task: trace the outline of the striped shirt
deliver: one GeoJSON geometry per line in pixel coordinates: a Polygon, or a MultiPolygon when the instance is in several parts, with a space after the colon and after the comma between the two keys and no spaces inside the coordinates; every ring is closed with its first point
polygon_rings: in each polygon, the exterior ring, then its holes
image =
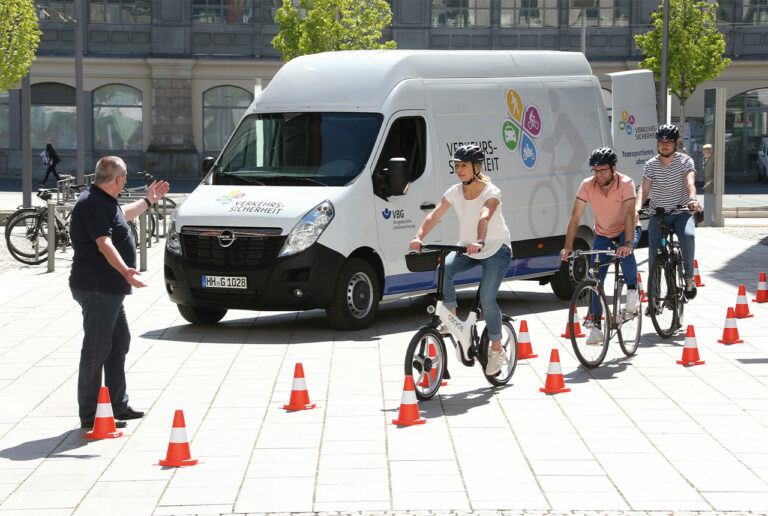
{"type": "Polygon", "coordinates": [[[652,181],[650,192],[650,205],[652,209],[659,207],[666,209],[673,209],[680,205],[688,205],[689,197],[686,184],[686,177],[689,172],[695,170],[692,158],[685,154],[677,153],[667,167],[662,166],[658,155],[650,159],[645,163],[643,177],[652,181]]]}

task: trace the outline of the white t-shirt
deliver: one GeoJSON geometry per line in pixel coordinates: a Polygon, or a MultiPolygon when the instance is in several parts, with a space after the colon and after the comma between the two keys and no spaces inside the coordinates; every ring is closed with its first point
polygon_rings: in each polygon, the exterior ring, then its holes
{"type": "Polygon", "coordinates": [[[503,216],[501,208],[501,190],[492,184],[487,184],[478,197],[472,200],[465,199],[462,190],[462,183],[451,186],[445,193],[444,198],[453,206],[457,213],[460,228],[459,235],[459,240],[456,245],[465,246],[478,240],[477,230],[480,216],[483,206],[488,199],[494,198],[499,200],[499,205],[490,218],[484,246],[480,252],[472,255],[472,258],[485,259],[495,254],[503,244],[510,246],[511,237],[503,216]]]}

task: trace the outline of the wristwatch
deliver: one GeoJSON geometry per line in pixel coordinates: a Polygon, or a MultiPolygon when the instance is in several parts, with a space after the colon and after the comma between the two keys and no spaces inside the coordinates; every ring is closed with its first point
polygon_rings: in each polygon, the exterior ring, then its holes
{"type": "Polygon", "coordinates": [[[485,240],[477,240],[477,243],[481,244],[484,248],[485,244],[485,240]]]}

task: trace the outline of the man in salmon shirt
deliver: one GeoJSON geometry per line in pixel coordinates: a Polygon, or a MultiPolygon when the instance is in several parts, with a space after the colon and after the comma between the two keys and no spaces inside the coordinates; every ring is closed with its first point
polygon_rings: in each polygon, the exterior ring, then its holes
{"type": "MultiPolygon", "coordinates": [[[[605,147],[593,150],[589,162],[594,176],[583,181],[577,193],[567,229],[564,247],[561,252],[561,258],[564,262],[572,254],[574,241],[581,217],[587,204],[591,205],[595,218],[593,250],[606,250],[612,247],[612,240],[618,241],[616,253],[620,260],[628,291],[626,296],[625,311],[636,312],[639,306],[637,286],[637,264],[633,251],[640,238],[642,228],[636,224],[635,209],[635,183],[631,178],[616,171],[617,155],[611,148],[605,147]]],[[[603,336],[598,319],[587,340],[587,345],[602,345],[603,336]]],[[[609,268],[601,267],[599,273],[600,280],[604,281],[609,268]]],[[[591,255],[592,263],[596,255],[591,255]]],[[[606,261],[600,254],[601,261],[606,261]]]]}

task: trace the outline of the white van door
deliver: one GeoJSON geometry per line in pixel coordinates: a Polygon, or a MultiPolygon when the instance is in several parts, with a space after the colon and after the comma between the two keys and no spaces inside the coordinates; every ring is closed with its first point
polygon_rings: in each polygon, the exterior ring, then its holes
{"type": "MultiPolygon", "coordinates": [[[[426,278],[416,279],[414,275],[408,273],[404,257],[409,250],[409,244],[425,216],[439,203],[443,193],[435,175],[432,153],[427,150],[434,144],[429,141],[427,112],[423,110],[407,110],[395,113],[388,121],[384,139],[376,158],[374,169],[374,182],[377,171],[386,167],[391,158],[405,158],[411,174],[411,187],[405,195],[390,196],[386,199],[374,195],[374,205],[376,216],[378,239],[385,264],[385,275],[384,296],[426,289],[426,278]]],[[[426,241],[432,243],[442,242],[442,225],[438,224],[430,233],[426,241]]]]}

